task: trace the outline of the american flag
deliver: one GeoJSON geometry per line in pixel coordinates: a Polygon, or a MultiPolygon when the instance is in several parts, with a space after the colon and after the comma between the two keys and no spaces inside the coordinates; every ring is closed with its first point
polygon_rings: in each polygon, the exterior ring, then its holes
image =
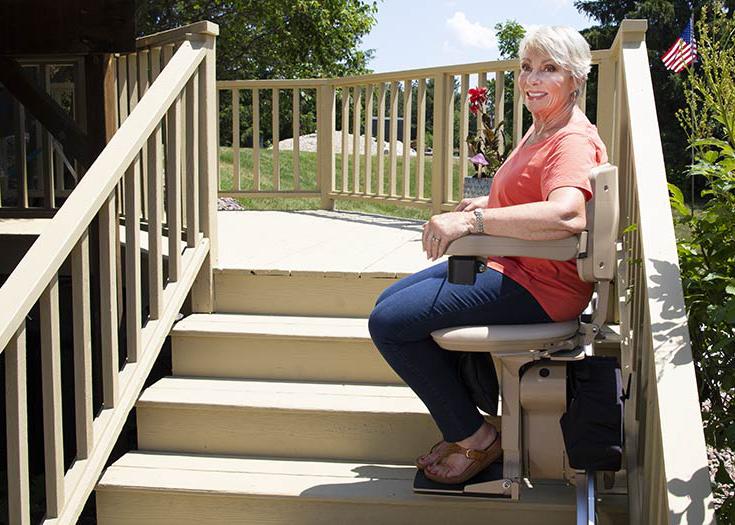
{"type": "Polygon", "coordinates": [[[663,55],[662,59],[667,69],[670,69],[678,73],[695,60],[696,56],[696,41],[693,34],[692,20],[690,19],[679,37],[667,52],[663,55]]]}

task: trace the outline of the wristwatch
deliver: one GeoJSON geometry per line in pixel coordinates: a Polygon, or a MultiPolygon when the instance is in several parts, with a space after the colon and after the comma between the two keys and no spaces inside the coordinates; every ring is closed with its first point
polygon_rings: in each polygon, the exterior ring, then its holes
{"type": "Polygon", "coordinates": [[[477,208],[474,210],[476,226],[476,232],[474,233],[482,233],[484,232],[484,228],[483,213],[481,208],[477,208]]]}

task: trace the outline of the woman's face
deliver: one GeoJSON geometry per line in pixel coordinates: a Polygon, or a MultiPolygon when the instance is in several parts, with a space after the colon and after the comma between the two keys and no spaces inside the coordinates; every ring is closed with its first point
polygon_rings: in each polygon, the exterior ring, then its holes
{"type": "Polygon", "coordinates": [[[572,95],[577,87],[570,72],[556,64],[550,57],[536,50],[531,50],[521,59],[521,71],[519,77],[519,83],[524,102],[529,111],[536,117],[548,117],[568,106],[573,100],[572,95]]]}

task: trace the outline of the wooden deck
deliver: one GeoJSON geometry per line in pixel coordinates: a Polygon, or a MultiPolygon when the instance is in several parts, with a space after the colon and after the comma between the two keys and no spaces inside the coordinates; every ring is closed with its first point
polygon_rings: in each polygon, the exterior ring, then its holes
{"type": "Polygon", "coordinates": [[[225,270],[247,270],[257,273],[348,275],[367,277],[401,277],[431,266],[421,249],[421,235],[423,221],[397,218],[354,212],[314,210],[295,211],[218,211],[219,245],[219,268],[225,270]]]}

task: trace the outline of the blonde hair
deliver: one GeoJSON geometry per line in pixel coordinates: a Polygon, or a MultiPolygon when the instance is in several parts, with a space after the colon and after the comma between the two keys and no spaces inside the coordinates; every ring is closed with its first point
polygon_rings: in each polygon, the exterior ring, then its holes
{"type": "Polygon", "coordinates": [[[529,32],[521,41],[519,47],[519,53],[521,60],[526,57],[529,51],[533,50],[545,54],[561,67],[569,71],[575,81],[580,87],[586,82],[588,74],[591,68],[591,53],[590,46],[582,35],[573,28],[565,26],[542,26],[529,32]]]}

